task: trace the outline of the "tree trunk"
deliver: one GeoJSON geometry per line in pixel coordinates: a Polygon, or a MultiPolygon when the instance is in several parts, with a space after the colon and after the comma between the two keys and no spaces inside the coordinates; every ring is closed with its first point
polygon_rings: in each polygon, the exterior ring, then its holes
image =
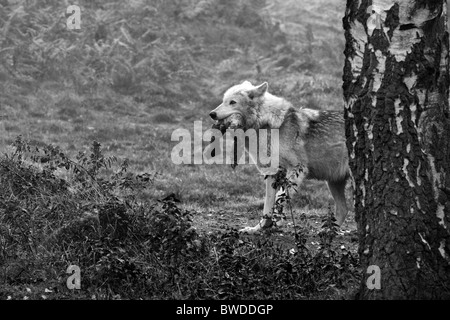
{"type": "Polygon", "coordinates": [[[346,134],[350,165],[354,179],[355,214],[359,237],[359,252],[363,269],[363,279],[358,295],[360,299],[450,299],[450,112],[448,100],[449,76],[448,55],[447,8],[445,0],[404,0],[400,1],[384,0],[348,0],[346,12],[343,22],[346,36],[344,83],[346,134]],[[377,267],[380,272],[380,286],[375,286],[377,273],[377,267]]]}

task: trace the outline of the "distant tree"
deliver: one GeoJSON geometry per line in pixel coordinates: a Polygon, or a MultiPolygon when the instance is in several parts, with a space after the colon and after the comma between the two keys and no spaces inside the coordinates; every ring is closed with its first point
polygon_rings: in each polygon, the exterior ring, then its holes
{"type": "Polygon", "coordinates": [[[359,235],[359,251],[364,274],[359,293],[360,299],[450,299],[450,142],[449,69],[448,61],[449,39],[447,29],[446,1],[442,0],[410,0],[394,1],[368,0],[356,1],[348,0],[343,21],[346,39],[344,81],[346,132],[350,163],[355,183],[355,213],[359,235]],[[377,270],[381,270],[379,287],[377,281],[377,270]]]}

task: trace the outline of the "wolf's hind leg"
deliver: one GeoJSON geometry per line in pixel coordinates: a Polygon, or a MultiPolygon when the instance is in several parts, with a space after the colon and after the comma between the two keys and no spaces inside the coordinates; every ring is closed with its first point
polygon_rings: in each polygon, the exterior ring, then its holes
{"type": "Polygon", "coordinates": [[[273,223],[271,217],[272,208],[275,202],[275,199],[277,194],[277,190],[271,187],[275,180],[273,176],[268,176],[266,179],[266,192],[263,213],[263,217],[258,224],[254,227],[247,227],[238,231],[240,232],[252,234],[260,231],[261,229],[271,227],[273,223]]]}
{"type": "Polygon", "coordinates": [[[335,213],[337,222],[338,225],[341,226],[345,220],[348,210],[346,202],[345,193],[346,180],[342,180],[340,181],[328,181],[328,186],[333,197],[335,201],[336,207],[335,213]]]}

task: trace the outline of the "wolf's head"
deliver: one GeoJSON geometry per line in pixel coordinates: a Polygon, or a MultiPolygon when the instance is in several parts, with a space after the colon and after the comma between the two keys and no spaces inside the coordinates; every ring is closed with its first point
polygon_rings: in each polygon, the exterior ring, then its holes
{"type": "Polygon", "coordinates": [[[210,117],[214,120],[222,120],[233,114],[241,114],[246,119],[251,118],[257,111],[257,107],[262,103],[264,96],[267,92],[268,88],[268,83],[266,82],[258,86],[254,86],[248,81],[244,81],[243,83],[232,87],[225,92],[222,103],[217,108],[210,112],[210,117]]]}

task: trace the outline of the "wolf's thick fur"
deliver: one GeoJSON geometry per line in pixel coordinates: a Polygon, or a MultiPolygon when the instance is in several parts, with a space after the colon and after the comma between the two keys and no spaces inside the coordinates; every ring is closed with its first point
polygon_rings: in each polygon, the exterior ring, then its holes
{"type": "MultiPolygon", "coordinates": [[[[301,164],[304,169],[302,178],[323,180],[327,181],[330,190],[336,204],[336,218],[339,225],[343,223],[348,211],[345,196],[345,190],[346,182],[350,175],[344,132],[344,120],[341,112],[329,111],[322,111],[300,108],[294,108],[291,103],[280,97],[276,97],[268,92],[268,84],[264,83],[259,86],[253,86],[250,82],[246,81],[241,84],[232,87],[224,93],[223,103],[209,114],[215,120],[221,120],[239,112],[245,120],[245,126],[244,130],[252,128],[256,130],[261,129],[279,129],[279,164],[289,170],[301,164]]],[[[257,232],[262,228],[270,226],[272,222],[270,216],[276,196],[276,190],[272,186],[274,179],[273,175],[269,175],[266,180],[266,193],[263,214],[263,218],[257,226],[240,230],[249,233],[257,232]]],[[[265,174],[265,168],[257,166],[261,173],[265,174]]]]}

